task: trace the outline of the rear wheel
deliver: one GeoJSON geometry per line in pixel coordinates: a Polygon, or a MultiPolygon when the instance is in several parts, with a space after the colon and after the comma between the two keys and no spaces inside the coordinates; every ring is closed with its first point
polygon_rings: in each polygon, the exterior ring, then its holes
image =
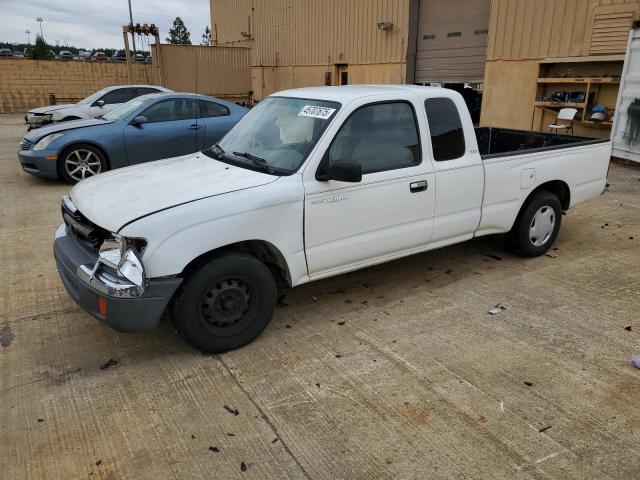
{"type": "Polygon", "coordinates": [[[541,191],[534,194],[529,200],[527,204],[519,215],[512,229],[508,235],[508,240],[512,248],[517,254],[527,257],[534,257],[542,255],[548,251],[557,236],[561,224],[562,214],[562,208],[558,197],[553,193],[546,191],[541,191]]]}
{"type": "Polygon", "coordinates": [[[267,266],[251,255],[240,253],[229,253],[210,260],[189,277],[177,293],[171,308],[173,320],[179,332],[195,347],[206,352],[222,352],[243,346],[258,337],[270,320],[276,304],[277,290],[273,276],[267,266]]]}
{"type": "Polygon", "coordinates": [[[106,170],[107,163],[104,154],[94,146],[86,144],[78,144],[65,149],[61,154],[58,160],[58,168],[60,176],[70,183],[74,184],[84,179],[98,174],[106,170]]]}

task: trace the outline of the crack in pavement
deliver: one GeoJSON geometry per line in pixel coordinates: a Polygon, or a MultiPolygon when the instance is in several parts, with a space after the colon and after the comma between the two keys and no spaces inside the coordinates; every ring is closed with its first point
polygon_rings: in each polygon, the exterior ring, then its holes
{"type": "Polygon", "coordinates": [[[261,407],[257,403],[245,388],[241,384],[232,370],[224,360],[220,354],[216,357],[236,385],[244,394],[251,403],[258,411],[263,419],[267,424],[282,445],[287,454],[291,457],[306,479],[311,480],[311,477],[290,449],[279,433],[277,428],[261,407]]]}

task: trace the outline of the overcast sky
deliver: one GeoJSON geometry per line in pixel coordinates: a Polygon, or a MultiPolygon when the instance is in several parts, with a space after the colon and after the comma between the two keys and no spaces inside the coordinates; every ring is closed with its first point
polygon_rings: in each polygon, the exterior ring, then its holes
{"type": "MultiPolygon", "coordinates": [[[[57,40],[62,45],[67,44],[88,48],[123,48],[122,25],[129,24],[128,5],[127,0],[0,0],[0,41],[17,42],[23,43],[28,39],[25,30],[30,30],[32,44],[39,29],[36,17],[43,17],[42,30],[48,43],[55,45],[57,40]]],[[[195,44],[200,43],[205,27],[210,25],[209,0],[132,0],[133,23],[155,23],[160,29],[161,38],[163,43],[176,16],[180,16],[191,34],[191,41],[195,44]]]]}

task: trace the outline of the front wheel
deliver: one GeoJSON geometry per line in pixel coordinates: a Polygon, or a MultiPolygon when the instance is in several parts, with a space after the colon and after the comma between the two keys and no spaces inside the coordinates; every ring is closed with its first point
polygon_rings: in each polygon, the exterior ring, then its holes
{"type": "Polygon", "coordinates": [[[271,319],[276,304],[277,290],[274,278],[266,265],[253,256],[242,253],[229,253],[215,258],[202,266],[186,280],[174,299],[171,310],[173,320],[176,327],[189,343],[202,351],[220,353],[246,345],[259,336],[271,319]]]}
{"type": "Polygon", "coordinates": [[[86,144],[78,144],[70,147],[64,150],[59,157],[58,162],[58,170],[61,177],[69,183],[74,184],[84,179],[98,174],[105,171],[107,166],[106,158],[102,152],[94,146],[86,144]]]}
{"type": "Polygon", "coordinates": [[[546,191],[541,191],[534,194],[518,217],[512,229],[508,235],[508,240],[513,250],[518,254],[525,257],[535,257],[545,254],[556,239],[561,224],[562,214],[562,208],[558,197],[553,193],[546,191]]]}

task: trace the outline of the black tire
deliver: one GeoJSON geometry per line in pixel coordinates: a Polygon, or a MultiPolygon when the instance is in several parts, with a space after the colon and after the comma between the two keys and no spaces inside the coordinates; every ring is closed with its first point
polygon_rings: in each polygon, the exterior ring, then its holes
{"type": "Polygon", "coordinates": [[[545,254],[553,244],[558,234],[561,225],[562,215],[561,203],[556,195],[547,191],[539,191],[530,198],[519,214],[512,229],[507,236],[508,243],[514,252],[524,257],[535,257],[545,254]]]}
{"type": "Polygon", "coordinates": [[[57,163],[58,172],[59,176],[67,182],[73,184],[78,183],[80,180],[94,176],[107,170],[107,161],[105,156],[101,150],[90,144],[75,144],[65,149],[59,156],[57,163]],[[73,170],[74,166],[68,163],[72,161],[78,162],[76,166],[87,169],[83,172],[82,170],[74,172],[73,170]],[[82,164],[84,160],[86,163],[82,164]]]}
{"type": "Polygon", "coordinates": [[[209,261],[188,277],[174,297],[171,308],[172,319],[180,334],[193,346],[205,352],[220,353],[246,345],[258,337],[270,321],[276,305],[277,287],[274,279],[268,267],[252,255],[241,253],[226,253],[209,261]]]}

